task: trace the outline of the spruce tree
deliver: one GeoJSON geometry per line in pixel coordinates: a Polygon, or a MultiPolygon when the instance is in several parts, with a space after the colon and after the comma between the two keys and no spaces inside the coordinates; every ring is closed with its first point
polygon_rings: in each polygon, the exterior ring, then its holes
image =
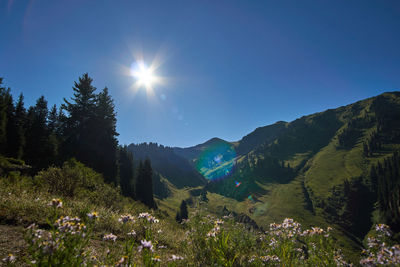
{"type": "Polygon", "coordinates": [[[73,87],[74,93],[74,97],[69,101],[65,99],[62,108],[67,112],[67,116],[60,119],[63,125],[62,137],[63,141],[62,150],[67,157],[74,157],[103,175],[106,181],[117,185],[117,150],[118,142],[116,138],[118,134],[116,131],[116,117],[114,103],[106,87],[102,92],[97,95],[95,93],[96,89],[92,84],[92,80],[86,72],[73,87]]]}
{"type": "Polygon", "coordinates": [[[119,177],[121,190],[123,195],[128,197],[135,198],[134,183],[134,169],[133,158],[132,154],[128,151],[126,146],[119,148],[119,177]]]}
{"type": "Polygon", "coordinates": [[[7,134],[6,130],[7,122],[7,115],[6,111],[7,109],[6,100],[7,90],[6,88],[2,86],[3,80],[3,78],[0,78],[0,154],[5,154],[7,143],[7,134]]]}
{"type": "Polygon", "coordinates": [[[116,131],[116,122],[117,122],[114,103],[108,92],[108,88],[104,88],[102,92],[97,95],[96,107],[94,128],[96,133],[94,136],[94,149],[96,153],[95,169],[102,173],[108,182],[111,182],[117,185],[117,150],[118,142],[116,138],[119,135],[116,131]]]}
{"type": "Polygon", "coordinates": [[[178,211],[176,215],[175,220],[180,223],[184,220],[188,219],[188,215],[187,204],[185,200],[182,200],[179,211],[178,211]]]}
{"type": "Polygon", "coordinates": [[[96,88],[92,84],[92,80],[86,72],[82,77],[79,77],[79,81],[74,83],[73,91],[74,91],[73,97],[70,102],[64,98],[64,103],[61,107],[68,113],[65,119],[64,125],[65,127],[63,131],[64,135],[63,152],[67,157],[75,157],[77,160],[82,162],[90,167],[95,167],[94,161],[95,155],[93,149],[93,141],[96,133],[93,126],[96,109],[96,96],[95,92],[96,88]]]}
{"type": "Polygon", "coordinates": [[[22,94],[21,93],[16,104],[15,111],[14,123],[15,135],[13,139],[14,141],[14,152],[12,156],[16,158],[21,159],[23,156],[25,144],[25,137],[26,115],[26,110],[24,106],[24,98],[22,94]]]}
{"type": "Polygon", "coordinates": [[[32,166],[34,172],[38,171],[46,167],[48,167],[52,159],[48,152],[48,144],[49,132],[47,126],[47,119],[48,113],[47,102],[42,95],[37,101],[35,106],[29,108],[27,116],[26,146],[24,158],[26,162],[32,166]]]}
{"type": "Polygon", "coordinates": [[[152,208],[156,209],[157,207],[153,197],[152,170],[150,159],[147,158],[144,162],[140,161],[138,169],[138,173],[136,181],[135,192],[136,198],[150,208],[152,208]]]}
{"type": "Polygon", "coordinates": [[[6,126],[6,136],[7,134],[6,140],[7,138],[6,154],[7,156],[12,157],[14,156],[14,152],[15,140],[16,131],[14,122],[15,118],[15,107],[13,102],[13,98],[11,94],[9,89],[8,88],[8,92],[5,98],[6,110],[7,121],[6,126]]]}

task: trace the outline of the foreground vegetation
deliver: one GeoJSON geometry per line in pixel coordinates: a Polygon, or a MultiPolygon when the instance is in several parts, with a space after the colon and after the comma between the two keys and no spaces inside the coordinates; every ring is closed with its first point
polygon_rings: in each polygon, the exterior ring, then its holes
{"type": "MultiPolygon", "coordinates": [[[[189,219],[179,224],[159,210],[150,212],[146,206],[120,195],[119,189],[104,183],[100,175],[75,160],[69,160],[61,168],[51,167],[34,177],[22,176],[17,172],[11,172],[0,180],[0,218],[3,222],[25,225],[26,254],[22,255],[2,255],[3,263],[18,266],[24,263],[33,266],[79,266],[83,264],[90,266],[100,265],[119,266],[299,266],[345,266],[350,265],[336,246],[336,240],[331,236],[332,228],[323,229],[316,226],[306,230],[298,223],[288,218],[279,224],[272,223],[267,231],[258,231],[236,222],[232,216],[216,217],[210,214],[200,205],[189,214],[189,219]]],[[[369,239],[360,263],[364,265],[389,264],[400,264],[400,246],[391,244],[390,231],[386,225],[377,225],[369,239]]]]}

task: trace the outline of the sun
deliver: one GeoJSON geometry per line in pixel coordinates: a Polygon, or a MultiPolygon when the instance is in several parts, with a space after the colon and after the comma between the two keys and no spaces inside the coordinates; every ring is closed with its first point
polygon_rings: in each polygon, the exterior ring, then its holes
{"type": "Polygon", "coordinates": [[[143,87],[147,89],[151,89],[155,83],[157,83],[158,79],[153,70],[151,67],[147,67],[144,62],[139,62],[133,65],[131,71],[132,76],[137,80],[136,82],[138,87],[143,87]]]}

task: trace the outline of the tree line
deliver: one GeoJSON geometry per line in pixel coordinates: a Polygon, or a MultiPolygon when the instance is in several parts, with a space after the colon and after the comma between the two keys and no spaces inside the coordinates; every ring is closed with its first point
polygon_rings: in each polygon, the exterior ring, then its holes
{"type": "Polygon", "coordinates": [[[397,151],[390,157],[385,159],[382,164],[379,160],[379,162],[371,167],[370,174],[371,182],[376,193],[378,206],[381,218],[394,230],[397,232],[400,230],[400,159],[399,154],[397,151]]]}
{"type": "Polygon", "coordinates": [[[43,95],[37,100],[35,105],[25,108],[23,93],[15,101],[10,89],[3,85],[3,78],[0,78],[0,155],[23,160],[31,167],[31,174],[34,175],[39,171],[50,166],[61,166],[67,159],[74,158],[103,175],[105,182],[121,187],[122,194],[142,202],[152,208],[156,208],[153,196],[152,173],[151,163],[149,158],[135,166],[132,153],[128,151],[126,146],[118,145],[116,126],[117,121],[114,102],[106,87],[97,94],[97,88],[93,86],[93,79],[86,73],[73,83],[73,97],[69,99],[64,98],[61,107],[54,105],[49,109],[47,101],[43,95]]]}

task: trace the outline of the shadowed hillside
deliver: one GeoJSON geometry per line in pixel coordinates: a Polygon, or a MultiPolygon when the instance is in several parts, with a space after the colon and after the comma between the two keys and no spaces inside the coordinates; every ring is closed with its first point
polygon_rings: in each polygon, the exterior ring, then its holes
{"type": "Polygon", "coordinates": [[[172,184],[178,188],[189,186],[195,187],[200,185],[204,185],[206,181],[192,166],[188,161],[175,153],[173,148],[167,147],[153,143],[145,143],[141,144],[132,144],[128,146],[128,150],[132,153],[135,160],[143,160],[147,157],[151,160],[154,170],[169,180],[172,184]]]}
{"type": "Polygon", "coordinates": [[[211,139],[203,144],[188,148],[174,148],[175,153],[186,158],[188,162],[210,180],[205,187],[211,197],[208,206],[216,212],[226,206],[230,210],[247,214],[261,226],[266,226],[270,223],[291,216],[307,225],[324,224],[335,224],[345,235],[347,244],[359,245],[374,223],[381,222],[389,224],[393,229],[397,229],[400,221],[398,208],[399,194],[399,163],[396,151],[400,150],[400,92],[391,92],[357,102],[353,104],[302,117],[292,122],[278,122],[272,125],[258,128],[238,142],[232,143],[216,138],[211,139]],[[207,162],[209,169],[198,169],[198,163],[204,156],[204,152],[219,145],[231,147],[226,156],[219,152],[218,157],[210,157],[207,162]],[[221,169],[226,170],[228,165],[228,171],[221,175],[221,169]],[[237,154],[235,158],[230,157],[233,153],[237,154]]]}

